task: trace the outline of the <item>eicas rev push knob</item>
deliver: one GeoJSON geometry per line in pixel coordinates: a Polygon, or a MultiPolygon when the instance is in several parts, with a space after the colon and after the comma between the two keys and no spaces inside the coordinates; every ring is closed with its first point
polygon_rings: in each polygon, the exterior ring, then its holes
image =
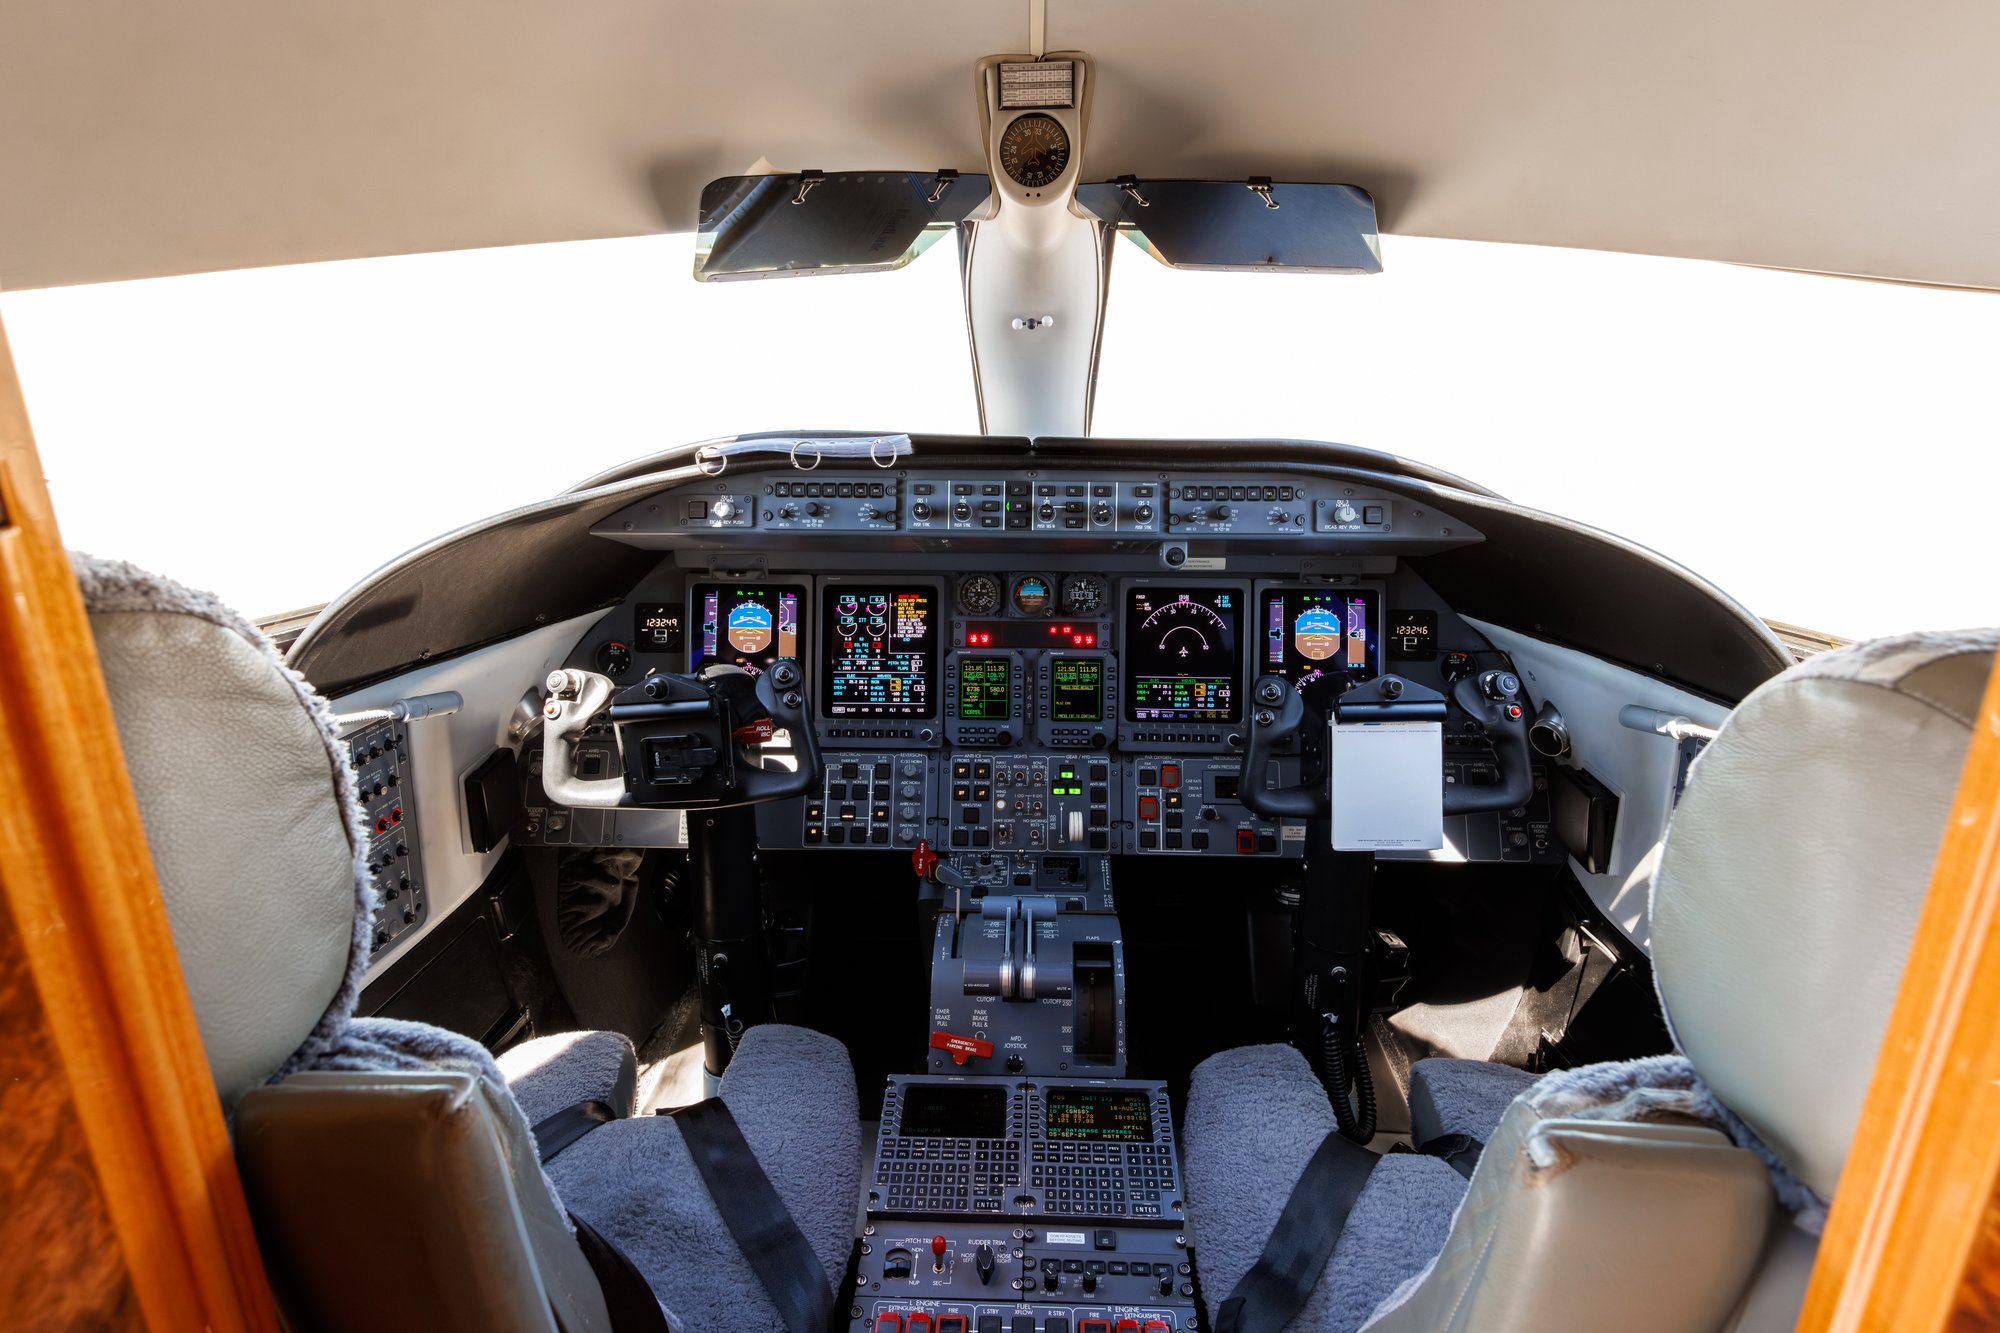
{"type": "Polygon", "coordinates": [[[737,515],[737,507],[731,499],[723,498],[718,500],[711,506],[711,514],[717,521],[729,521],[737,515]]]}

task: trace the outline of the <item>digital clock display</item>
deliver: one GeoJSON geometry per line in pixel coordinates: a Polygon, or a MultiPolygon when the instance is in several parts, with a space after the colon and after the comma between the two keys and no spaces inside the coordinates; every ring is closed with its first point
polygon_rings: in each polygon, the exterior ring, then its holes
{"type": "Polygon", "coordinates": [[[1438,617],[1434,610],[1392,610],[1388,613],[1386,638],[1392,659],[1429,661],[1435,659],[1437,651],[1438,617]]]}

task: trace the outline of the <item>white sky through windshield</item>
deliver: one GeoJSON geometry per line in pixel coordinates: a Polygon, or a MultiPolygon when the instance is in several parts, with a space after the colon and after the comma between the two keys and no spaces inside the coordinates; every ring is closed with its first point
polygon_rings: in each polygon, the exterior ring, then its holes
{"type": "MultiPolygon", "coordinates": [[[[1565,514],[1654,547],[1714,580],[1759,614],[1849,637],[2000,620],[1983,541],[1986,511],[2000,478],[2000,295],[1923,289],[1611,254],[1383,237],[1384,275],[1365,278],[1179,273],[1119,244],[1094,424],[1099,435],[1303,435],[1401,453],[1469,476],[1518,501],[1565,514]]],[[[690,281],[691,238],[675,236],[342,262],[0,296],[65,537],[72,546],[133,559],[261,615],[325,600],[402,549],[497,510],[547,495],[601,468],[676,443],[740,431],[804,427],[976,431],[953,247],[944,243],[901,274],[711,285],[690,281]]]]}

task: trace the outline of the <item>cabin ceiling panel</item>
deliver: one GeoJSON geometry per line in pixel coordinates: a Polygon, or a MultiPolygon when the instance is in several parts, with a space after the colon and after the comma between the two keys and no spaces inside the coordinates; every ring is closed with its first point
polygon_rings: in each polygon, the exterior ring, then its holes
{"type": "MultiPolygon", "coordinates": [[[[337,4],[206,0],[134,6],[102,0],[0,0],[0,288],[22,288],[311,260],[690,230],[701,184],[765,157],[788,168],[981,167],[971,68],[978,56],[1021,49],[1028,36],[1027,0],[779,0],[698,6],[685,0],[350,0],[337,4]]],[[[2000,288],[2000,78],[2000,8],[1981,0],[1899,5],[1886,0],[1687,0],[1673,7],[1534,0],[1479,7],[1448,0],[1357,1],[1049,0],[1049,44],[1096,56],[1098,77],[1085,174],[1349,179],[1374,191],[1386,232],[1642,252],[2000,288]]]]}

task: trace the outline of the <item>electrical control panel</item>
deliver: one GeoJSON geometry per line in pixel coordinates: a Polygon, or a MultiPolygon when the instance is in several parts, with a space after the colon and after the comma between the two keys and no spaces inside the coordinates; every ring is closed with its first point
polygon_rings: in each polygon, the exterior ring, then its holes
{"type": "Polygon", "coordinates": [[[803,841],[807,847],[839,847],[911,850],[924,838],[930,817],[932,757],[921,754],[839,752],[823,755],[823,776],[819,791],[805,799],[803,841]]]}
{"type": "Polygon", "coordinates": [[[399,721],[386,719],[364,725],[344,738],[354,773],[363,821],[369,836],[366,864],[379,897],[370,938],[372,951],[377,953],[424,925],[428,906],[418,838],[414,783],[410,781],[405,726],[399,721]]]}

